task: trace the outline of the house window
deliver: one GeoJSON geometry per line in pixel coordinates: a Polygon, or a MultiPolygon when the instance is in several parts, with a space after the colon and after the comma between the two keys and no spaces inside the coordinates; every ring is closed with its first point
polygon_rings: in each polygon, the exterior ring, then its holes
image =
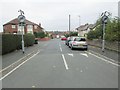
{"type": "Polygon", "coordinates": [[[34,29],[37,29],[38,26],[36,25],[35,24],[34,29]]]}
{"type": "Polygon", "coordinates": [[[18,25],[18,32],[16,33],[20,34],[24,33],[22,34],[26,33],[24,31],[24,27],[18,25]],[[22,31],[22,29],[23,29],[23,30],[22,31]]]}
{"type": "Polygon", "coordinates": [[[33,34],[33,25],[27,25],[27,33],[29,33],[33,34]]]}
{"type": "Polygon", "coordinates": [[[15,29],[16,27],[16,25],[12,25],[12,28],[15,29]]]}

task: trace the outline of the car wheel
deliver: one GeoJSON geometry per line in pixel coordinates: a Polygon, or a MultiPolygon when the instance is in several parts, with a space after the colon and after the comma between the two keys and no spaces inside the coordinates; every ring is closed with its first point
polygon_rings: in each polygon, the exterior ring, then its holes
{"type": "Polygon", "coordinates": [[[73,50],[74,49],[71,45],[71,50],[73,50]]]}
{"type": "Polygon", "coordinates": [[[88,49],[89,48],[85,48],[86,52],[88,49]]]}

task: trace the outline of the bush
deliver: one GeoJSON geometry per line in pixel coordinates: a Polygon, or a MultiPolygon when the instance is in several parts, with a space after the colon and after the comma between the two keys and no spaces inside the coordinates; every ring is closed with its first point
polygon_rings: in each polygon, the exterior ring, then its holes
{"type": "MultiPolygon", "coordinates": [[[[109,18],[105,28],[105,40],[110,41],[120,41],[120,37],[119,39],[120,33],[120,28],[119,30],[120,26],[119,28],[120,24],[120,21],[118,17],[114,18],[109,18]]],[[[101,21],[101,19],[99,19],[96,23],[96,27],[94,31],[90,31],[87,35],[87,38],[92,40],[93,39],[102,39],[103,37],[103,27],[101,21]]]]}
{"type": "Polygon", "coordinates": [[[70,34],[64,34],[65,37],[74,36],[78,36],[78,32],[70,32],[70,34]]]}
{"type": "Polygon", "coordinates": [[[35,32],[34,34],[36,38],[43,38],[47,36],[48,35],[43,32],[35,32]]]}
{"type": "MultiPolygon", "coordinates": [[[[22,43],[21,45],[22,38],[21,40],[21,35],[7,34],[1,34],[2,36],[2,54],[5,54],[13,51],[17,49],[18,50],[22,48],[22,43]]],[[[35,40],[35,39],[34,35],[30,34],[25,34],[27,35],[24,35],[25,46],[32,46],[34,44],[35,40]]]]}
{"type": "Polygon", "coordinates": [[[25,46],[27,47],[30,46],[34,45],[35,41],[35,36],[31,34],[26,34],[24,37],[25,46]]]}

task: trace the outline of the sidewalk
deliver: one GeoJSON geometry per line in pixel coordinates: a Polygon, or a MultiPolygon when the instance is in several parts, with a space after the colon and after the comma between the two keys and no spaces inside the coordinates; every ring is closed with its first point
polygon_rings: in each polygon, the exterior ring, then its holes
{"type": "Polygon", "coordinates": [[[13,52],[6,54],[2,56],[2,69],[8,66],[22,58],[34,51],[37,50],[39,49],[37,48],[42,48],[42,47],[46,42],[39,41],[39,44],[34,44],[34,45],[29,47],[25,47],[25,52],[23,55],[22,50],[17,50],[13,52]]]}
{"type": "MultiPolygon", "coordinates": [[[[88,50],[92,52],[92,51],[100,54],[101,55],[105,56],[118,62],[119,58],[118,60],[119,56],[118,58],[119,54],[119,53],[115,51],[112,51],[107,49],[106,48],[104,52],[102,52],[102,49],[98,47],[89,45],[88,49],[89,48],[88,50]]],[[[120,62],[120,61],[119,60],[119,62],[120,62]]]]}

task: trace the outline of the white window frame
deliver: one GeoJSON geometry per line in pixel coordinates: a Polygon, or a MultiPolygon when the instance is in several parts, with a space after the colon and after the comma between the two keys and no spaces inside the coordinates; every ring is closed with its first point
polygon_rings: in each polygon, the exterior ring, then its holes
{"type": "Polygon", "coordinates": [[[16,27],[16,25],[11,25],[12,29],[15,29],[16,27]]]}
{"type": "Polygon", "coordinates": [[[33,34],[33,25],[27,25],[27,33],[29,33],[33,34]]]}

